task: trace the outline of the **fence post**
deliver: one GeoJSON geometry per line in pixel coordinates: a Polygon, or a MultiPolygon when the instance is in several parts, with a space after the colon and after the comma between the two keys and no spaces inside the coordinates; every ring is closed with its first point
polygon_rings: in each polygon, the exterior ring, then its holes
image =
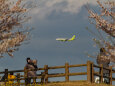
{"type": "Polygon", "coordinates": [[[36,82],[36,77],[33,77],[33,83],[35,86],[36,82]]]}
{"type": "Polygon", "coordinates": [[[69,80],[69,63],[65,63],[65,81],[68,82],[69,80]]]}
{"type": "Polygon", "coordinates": [[[27,75],[28,71],[24,66],[24,76],[25,82],[25,86],[27,86],[27,77],[28,79],[27,75]]]}
{"type": "Polygon", "coordinates": [[[94,71],[93,62],[91,62],[91,82],[94,83],[94,71]]]}
{"type": "Polygon", "coordinates": [[[112,66],[110,66],[110,70],[109,75],[110,78],[109,79],[110,85],[112,85],[112,66]]]}
{"type": "Polygon", "coordinates": [[[6,82],[8,81],[8,69],[5,69],[5,84],[6,86],[6,82]]]}
{"type": "Polygon", "coordinates": [[[46,65],[44,66],[45,78],[45,82],[47,85],[48,81],[48,65],[46,65]]]}
{"type": "Polygon", "coordinates": [[[92,77],[91,76],[91,62],[89,61],[87,61],[87,81],[90,82],[91,82],[92,78],[91,80],[92,77]]]}
{"type": "Polygon", "coordinates": [[[17,73],[17,80],[18,86],[20,86],[20,73],[17,73]]]}
{"type": "Polygon", "coordinates": [[[103,66],[104,65],[100,64],[100,74],[101,72],[100,80],[102,84],[103,82],[103,66]]]}
{"type": "Polygon", "coordinates": [[[44,82],[45,72],[41,72],[41,84],[45,83],[44,82]]]}

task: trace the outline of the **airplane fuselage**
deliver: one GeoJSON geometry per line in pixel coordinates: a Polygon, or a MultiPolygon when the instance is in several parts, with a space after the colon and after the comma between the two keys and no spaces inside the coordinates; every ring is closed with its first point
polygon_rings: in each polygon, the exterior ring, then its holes
{"type": "Polygon", "coordinates": [[[67,41],[69,39],[65,38],[58,38],[55,40],[60,41],[67,41]]]}
{"type": "Polygon", "coordinates": [[[56,38],[57,41],[71,41],[75,40],[75,35],[73,35],[72,38],[56,38]]]}

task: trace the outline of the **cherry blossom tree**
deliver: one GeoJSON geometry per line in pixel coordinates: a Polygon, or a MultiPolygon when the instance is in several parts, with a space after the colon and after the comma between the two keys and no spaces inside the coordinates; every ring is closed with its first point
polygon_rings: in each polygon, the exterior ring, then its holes
{"type": "Polygon", "coordinates": [[[10,0],[0,0],[0,57],[4,57],[4,54],[8,54],[9,56],[13,57],[13,52],[19,49],[19,46],[25,41],[26,41],[28,36],[29,30],[26,26],[25,28],[24,25],[22,25],[30,19],[31,18],[27,15],[28,13],[28,12],[31,7],[29,8],[28,9],[27,3],[22,3],[25,1],[23,0],[14,0],[16,1],[10,0]]]}
{"type": "Polygon", "coordinates": [[[98,6],[99,6],[101,10],[98,12],[96,12],[88,7],[87,6],[88,10],[90,23],[95,25],[96,28],[99,34],[99,36],[96,40],[96,38],[93,39],[98,46],[99,44],[100,49],[102,47],[104,47],[106,51],[106,56],[103,57],[105,60],[109,58],[111,62],[115,63],[115,40],[114,42],[115,38],[115,2],[114,0],[112,1],[113,0],[109,1],[111,0],[103,2],[102,2],[98,0],[97,0],[98,6]],[[108,40],[105,38],[108,37],[108,40]]]}

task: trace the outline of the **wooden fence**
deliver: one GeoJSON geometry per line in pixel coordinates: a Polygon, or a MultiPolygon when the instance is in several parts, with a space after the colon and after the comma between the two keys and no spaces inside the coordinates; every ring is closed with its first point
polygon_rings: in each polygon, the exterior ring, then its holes
{"type": "MultiPolygon", "coordinates": [[[[103,83],[103,78],[108,78],[109,80],[109,84],[113,85],[112,84],[112,82],[115,81],[115,77],[113,75],[115,72],[114,68],[113,70],[112,67],[106,68],[103,67],[103,65],[98,66],[94,64],[92,63],[94,62],[87,61],[87,63],[85,64],[69,65],[69,63],[65,63],[65,65],[64,66],[60,66],[48,67],[48,65],[45,65],[44,68],[38,68],[37,71],[43,70],[41,71],[44,71],[40,73],[42,74],[37,74],[37,76],[32,78],[33,80],[33,84],[38,83],[42,84],[45,83],[45,84],[49,83],[49,79],[48,81],[49,78],[58,77],[65,77],[65,80],[66,82],[71,81],[69,77],[71,76],[80,75],[87,75],[87,79],[86,81],[93,83],[94,83],[95,77],[95,76],[99,76],[100,78],[100,83],[103,83]],[[76,68],[74,67],[78,67],[82,68],[80,67],[86,67],[87,69],[85,73],[84,71],[78,72],[70,73],[70,68],[76,68]],[[65,73],[53,73],[51,75],[48,71],[50,70],[54,70],[55,69],[65,69],[65,73]],[[103,75],[103,69],[109,70],[109,76],[107,76],[103,75]],[[37,79],[41,79],[41,81],[39,82],[37,82],[37,79]],[[100,71],[96,71],[95,68],[98,68],[99,70],[100,71]]],[[[3,74],[5,75],[5,82],[9,81],[8,80],[8,74],[11,72],[15,73],[16,79],[13,80],[18,84],[18,86],[26,83],[24,83],[25,82],[25,78],[27,78],[24,74],[24,72],[30,71],[28,70],[18,70],[8,71],[8,69],[4,69],[6,70],[2,72],[0,72],[0,74],[4,75],[3,74]],[[20,74],[23,73],[23,75],[20,74]],[[23,84],[22,81],[23,80],[23,84]]]]}

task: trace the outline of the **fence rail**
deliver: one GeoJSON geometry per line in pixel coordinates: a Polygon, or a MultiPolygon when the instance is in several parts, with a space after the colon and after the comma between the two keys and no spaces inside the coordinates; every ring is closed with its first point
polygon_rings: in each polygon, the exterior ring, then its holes
{"type": "MultiPolygon", "coordinates": [[[[101,77],[100,78],[100,82],[103,83],[103,78],[108,78],[109,80],[109,85],[110,83],[112,86],[112,82],[115,81],[115,77],[113,77],[113,75],[115,72],[114,68],[113,70],[112,67],[106,68],[103,67],[103,65],[98,66],[94,64],[92,63],[94,62],[87,61],[87,63],[85,64],[69,65],[69,63],[65,63],[65,64],[64,66],[60,66],[48,67],[48,65],[44,65],[44,67],[42,68],[38,68],[37,71],[43,70],[41,71],[44,71],[40,73],[42,74],[37,74],[37,75],[36,77],[32,77],[33,81],[33,83],[47,83],[50,81],[47,79],[55,77],[65,77],[65,80],[66,82],[71,81],[69,77],[72,76],[83,75],[87,75],[87,80],[85,80],[92,83],[96,82],[93,80],[95,80],[95,76],[101,77]],[[78,67],[82,68],[80,67],[86,67],[87,69],[85,73],[84,71],[78,72],[70,73],[70,68],[73,68],[76,67],[74,68],[78,67]],[[50,75],[48,71],[50,70],[53,70],[56,69],[65,69],[65,73],[52,73],[50,75]],[[109,70],[109,76],[107,76],[103,75],[103,69],[109,70]],[[41,82],[38,82],[35,80],[40,79],[41,79],[41,82]],[[97,68],[101,71],[96,71],[95,68],[97,68]]],[[[21,73],[24,73],[31,70],[25,70],[27,71],[23,70],[16,70],[8,71],[8,69],[6,69],[2,72],[0,72],[0,74],[4,74],[6,77],[4,78],[6,78],[5,82],[9,81],[8,80],[8,75],[10,72],[17,73],[16,75],[16,79],[13,79],[14,82],[15,80],[17,84],[18,82],[18,86],[21,85],[21,81],[24,80],[26,79],[24,78],[28,78],[24,76],[26,75],[21,75],[21,73]]]]}

